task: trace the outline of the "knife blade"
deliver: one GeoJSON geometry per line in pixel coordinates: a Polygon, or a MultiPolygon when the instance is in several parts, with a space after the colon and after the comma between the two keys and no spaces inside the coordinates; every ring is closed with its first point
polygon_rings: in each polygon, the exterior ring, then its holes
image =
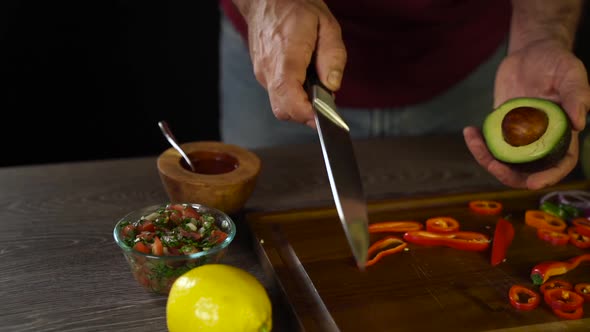
{"type": "Polygon", "coordinates": [[[367,259],[367,253],[369,245],[368,220],[366,201],[356,157],[348,126],[337,111],[332,91],[325,87],[319,80],[311,65],[306,78],[306,88],[315,113],[315,121],[325,164],[334,200],[341,224],[356,262],[359,269],[364,270],[367,259]]]}

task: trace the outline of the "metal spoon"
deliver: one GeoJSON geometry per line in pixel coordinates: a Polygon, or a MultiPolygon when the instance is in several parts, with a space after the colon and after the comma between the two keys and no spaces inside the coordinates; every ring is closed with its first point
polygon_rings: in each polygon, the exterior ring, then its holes
{"type": "Polygon", "coordinates": [[[165,137],[168,141],[181,155],[189,166],[193,172],[196,172],[195,166],[192,163],[190,159],[177,142],[166,121],[159,121],[158,124],[161,130],[165,137]]]}

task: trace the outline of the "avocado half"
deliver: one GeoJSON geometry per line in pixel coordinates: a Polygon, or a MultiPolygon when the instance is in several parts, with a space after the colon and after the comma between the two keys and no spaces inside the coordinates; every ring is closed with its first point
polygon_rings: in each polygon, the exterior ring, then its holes
{"type": "Polygon", "coordinates": [[[571,126],[568,116],[558,104],[548,100],[537,98],[522,97],[509,100],[498,107],[486,117],[483,126],[483,133],[486,144],[489,150],[495,158],[521,171],[534,172],[548,168],[552,166],[564,157],[569,147],[571,139],[571,126]]]}

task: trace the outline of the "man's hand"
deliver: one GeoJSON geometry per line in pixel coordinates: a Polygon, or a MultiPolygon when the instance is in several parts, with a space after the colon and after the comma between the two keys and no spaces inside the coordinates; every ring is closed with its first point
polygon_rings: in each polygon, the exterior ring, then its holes
{"type": "Polygon", "coordinates": [[[346,61],[346,51],[342,40],[340,26],[323,1],[319,0],[233,0],[248,23],[249,49],[257,80],[268,92],[273,113],[279,120],[288,120],[306,124],[315,129],[315,124],[311,105],[303,86],[307,68],[315,51],[315,64],[318,75],[323,84],[334,91],[339,89],[346,61]]]}
{"type": "Polygon", "coordinates": [[[586,115],[590,104],[590,90],[588,86],[586,70],[580,60],[575,57],[571,52],[558,46],[545,43],[538,43],[509,55],[501,64],[496,77],[495,96],[495,106],[513,97],[532,96],[552,100],[560,104],[568,114],[573,128],[571,144],[565,157],[553,167],[543,171],[532,174],[514,171],[508,166],[494,159],[488,150],[479,131],[473,127],[464,129],[464,134],[467,145],[477,161],[482,166],[506,185],[517,188],[539,189],[556,183],[572,171],[578,160],[578,133],[584,128],[586,115]]]}
{"type": "MultiPolygon", "coordinates": [[[[578,162],[579,150],[578,133],[585,128],[586,115],[590,108],[590,90],[587,73],[583,64],[571,51],[573,36],[552,34],[537,22],[528,26],[521,22],[515,23],[513,18],[509,55],[503,60],[496,74],[494,103],[496,107],[509,99],[517,97],[536,97],[548,99],[560,104],[569,116],[572,126],[572,140],[566,155],[561,161],[551,168],[535,173],[518,172],[493,158],[486,145],[480,131],[473,127],[465,128],[464,133],[466,144],[478,163],[505,185],[516,188],[540,189],[557,183],[573,170],[578,162]],[[527,31],[524,27],[535,27],[527,31]],[[520,30],[515,31],[519,26],[520,30]]],[[[520,1],[520,5],[527,3],[543,3],[539,0],[520,1]]],[[[551,2],[557,6],[564,4],[565,2],[551,2]]]]}

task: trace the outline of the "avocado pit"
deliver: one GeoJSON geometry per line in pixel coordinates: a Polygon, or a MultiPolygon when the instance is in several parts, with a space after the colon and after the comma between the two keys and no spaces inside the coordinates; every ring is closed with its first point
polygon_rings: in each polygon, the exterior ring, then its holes
{"type": "Polygon", "coordinates": [[[546,113],[538,109],[531,107],[518,107],[508,112],[503,119],[501,124],[504,140],[509,144],[513,146],[522,146],[531,144],[540,138],[546,131],[549,123],[549,119],[546,113]]]}

